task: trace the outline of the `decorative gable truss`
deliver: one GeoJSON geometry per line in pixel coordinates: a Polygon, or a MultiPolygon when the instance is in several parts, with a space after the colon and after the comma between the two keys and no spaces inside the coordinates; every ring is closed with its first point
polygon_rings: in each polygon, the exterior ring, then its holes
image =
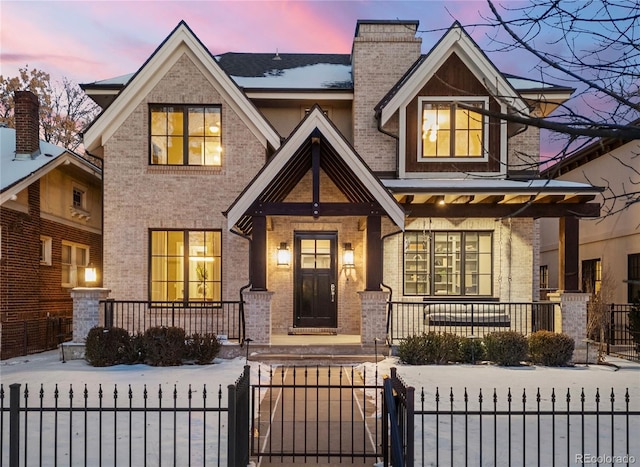
{"type": "Polygon", "coordinates": [[[377,116],[382,126],[386,125],[397,113],[399,130],[399,178],[420,178],[429,173],[437,173],[439,177],[458,178],[463,174],[506,175],[508,130],[506,121],[484,115],[472,109],[483,109],[498,113],[514,112],[529,115],[529,109],[526,103],[460,25],[457,21],[428,54],[422,57],[376,107],[377,116]]]}
{"type": "Polygon", "coordinates": [[[173,31],[128,82],[112,104],[91,124],[84,134],[84,144],[87,150],[91,151],[103,145],[124,122],[127,118],[182,56],[186,54],[224,98],[225,102],[230,105],[265,148],[276,149],[280,146],[281,138],[275,130],[232,79],[221,69],[216,60],[185,23],[181,21],[173,31]]]}

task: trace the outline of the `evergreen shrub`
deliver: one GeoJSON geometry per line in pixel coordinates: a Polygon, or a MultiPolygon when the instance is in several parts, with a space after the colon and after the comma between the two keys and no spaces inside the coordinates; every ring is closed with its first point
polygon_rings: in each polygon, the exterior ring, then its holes
{"type": "Polygon", "coordinates": [[[547,366],[564,366],[568,365],[572,358],[575,345],[574,340],[569,336],[563,333],[556,333],[544,331],[538,331],[530,335],[528,339],[529,352],[529,356],[532,363],[547,366]]]}
{"type": "Polygon", "coordinates": [[[486,352],[486,358],[491,361],[499,365],[506,366],[519,366],[522,361],[526,360],[528,352],[528,342],[525,336],[518,332],[514,331],[502,331],[488,334],[484,337],[484,341],[486,352]]]}

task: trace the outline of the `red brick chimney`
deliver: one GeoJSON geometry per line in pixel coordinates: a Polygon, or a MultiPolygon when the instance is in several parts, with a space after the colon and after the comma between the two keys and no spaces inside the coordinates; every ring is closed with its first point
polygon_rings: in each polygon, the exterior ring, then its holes
{"type": "Polygon", "coordinates": [[[16,91],[14,95],[14,101],[15,105],[14,109],[16,136],[16,160],[26,160],[33,159],[40,155],[39,126],[39,102],[37,96],[30,91],[16,91]]]}

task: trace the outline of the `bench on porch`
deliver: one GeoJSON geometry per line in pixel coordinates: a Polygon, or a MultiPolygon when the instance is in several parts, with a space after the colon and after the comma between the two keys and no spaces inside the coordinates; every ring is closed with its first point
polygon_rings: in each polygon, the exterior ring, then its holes
{"type": "Polygon", "coordinates": [[[511,320],[509,315],[504,304],[497,303],[477,303],[472,304],[466,303],[425,303],[423,310],[423,314],[425,325],[442,326],[471,326],[511,327],[511,320]]]}

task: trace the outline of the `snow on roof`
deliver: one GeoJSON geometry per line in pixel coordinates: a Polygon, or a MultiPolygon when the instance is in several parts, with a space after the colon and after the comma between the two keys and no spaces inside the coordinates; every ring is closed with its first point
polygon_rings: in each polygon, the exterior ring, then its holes
{"type": "Polygon", "coordinates": [[[505,193],[535,193],[539,192],[570,193],[591,193],[603,191],[601,189],[588,184],[561,180],[536,179],[532,180],[486,179],[386,179],[382,180],[383,185],[393,192],[421,192],[426,193],[430,192],[437,193],[454,192],[459,194],[492,193],[498,194],[505,193]]]}
{"type": "MultiPolygon", "coordinates": [[[[318,63],[300,66],[283,68],[277,60],[272,61],[274,67],[257,76],[241,76],[233,74],[236,69],[249,67],[252,55],[261,56],[265,54],[248,54],[234,54],[233,65],[228,66],[222,58],[227,54],[215,58],[220,60],[221,67],[230,73],[231,78],[242,88],[265,89],[351,89],[353,85],[351,64],[345,64],[335,63],[336,59],[333,55],[309,54],[309,56],[318,63]]],[[[504,73],[505,78],[517,91],[536,90],[545,89],[550,91],[566,89],[563,87],[540,81],[504,73]]],[[[123,75],[91,83],[87,86],[107,87],[125,86],[135,73],[130,73],[123,75]]],[[[302,61],[299,56],[297,60],[302,61]]],[[[297,54],[301,56],[305,54],[297,54]]]]}
{"type": "Polygon", "coordinates": [[[15,129],[3,127],[0,130],[0,193],[37,171],[63,154],[68,151],[66,149],[40,140],[40,155],[34,159],[26,160],[15,160],[16,137],[16,133],[15,129]]]}
{"type": "Polygon", "coordinates": [[[284,69],[285,70],[275,68],[269,71],[262,76],[256,77],[230,76],[242,88],[301,89],[348,89],[352,87],[351,66],[347,65],[325,64],[320,63],[311,65],[294,68],[284,69]]]}

